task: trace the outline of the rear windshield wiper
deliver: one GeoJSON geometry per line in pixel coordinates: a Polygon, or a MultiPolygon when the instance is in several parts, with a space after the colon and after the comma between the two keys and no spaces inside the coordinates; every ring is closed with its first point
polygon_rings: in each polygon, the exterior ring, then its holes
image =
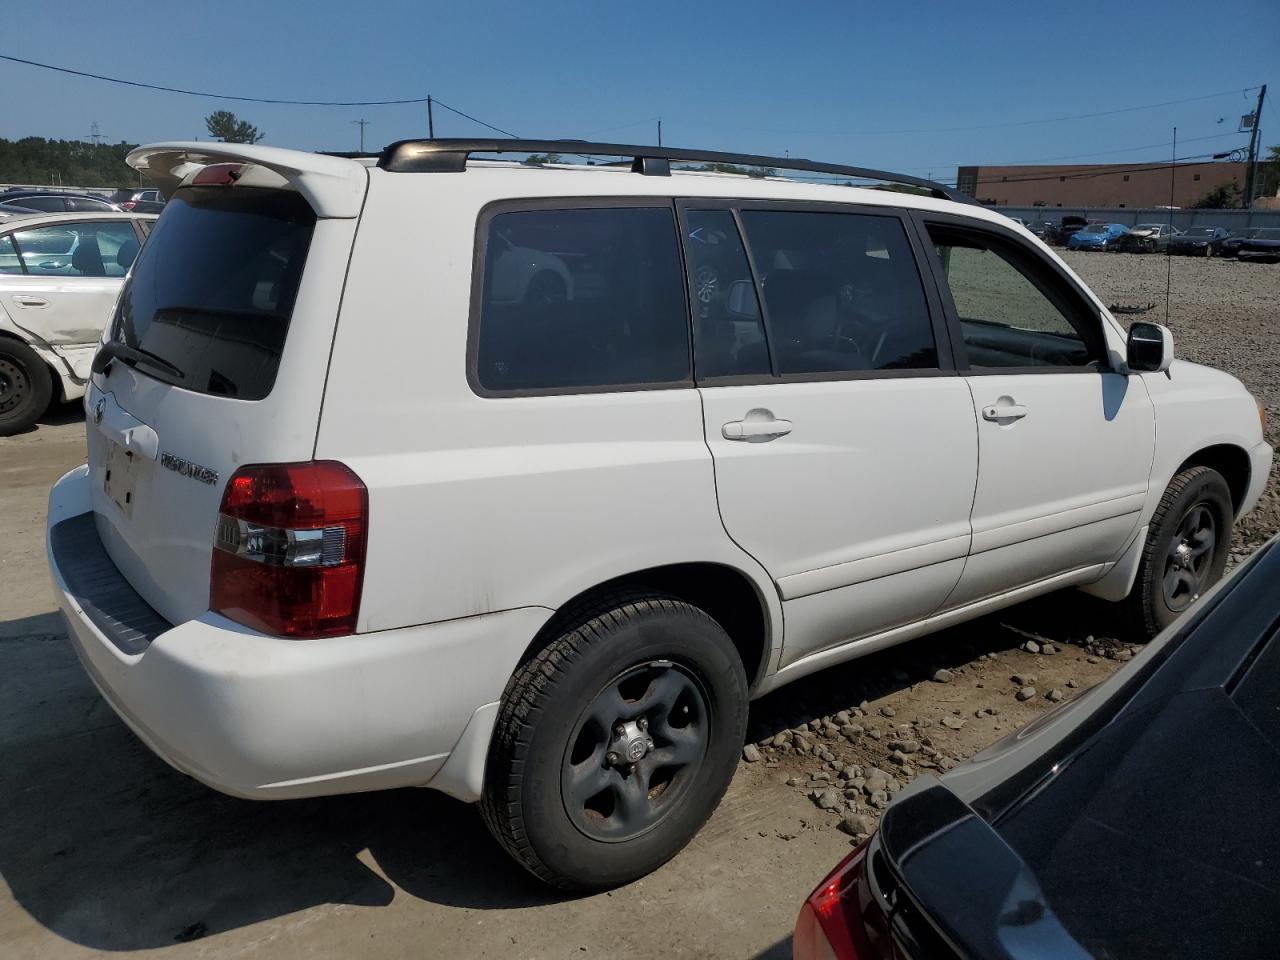
{"type": "Polygon", "coordinates": [[[144,349],[132,346],[119,340],[110,340],[103,344],[95,355],[92,364],[92,372],[102,374],[112,361],[117,358],[131,365],[149,365],[179,379],[185,379],[185,373],[177,366],[160,356],[144,349]]]}

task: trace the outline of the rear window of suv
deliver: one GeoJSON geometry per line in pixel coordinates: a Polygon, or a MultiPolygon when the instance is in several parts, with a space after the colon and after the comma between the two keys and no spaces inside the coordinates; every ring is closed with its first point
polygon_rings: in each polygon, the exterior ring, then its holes
{"type": "Polygon", "coordinates": [[[182,377],[148,365],[146,375],[197,392],[253,400],[265,398],[274,384],[316,218],[304,199],[295,192],[247,188],[205,187],[178,190],[148,237],[121,295],[112,336],[161,358],[182,372],[182,377]]]}

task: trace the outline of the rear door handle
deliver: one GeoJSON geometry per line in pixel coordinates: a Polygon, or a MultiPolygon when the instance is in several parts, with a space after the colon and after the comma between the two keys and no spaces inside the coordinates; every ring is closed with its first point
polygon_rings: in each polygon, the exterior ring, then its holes
{"type": "Polygon", "coordinates": [[[47,299],[25,295],[15,295],[13,300],[20,305],[31,307],[43,307],[48,305],[47,299]]]}
{"type": "Polygon", "coordinates": [[[995,422],[1021,419],[1029,413],[1027,406],[1009,402],[994,404],[983,408],[982,413],[984,419],[995,422]]]}
{"type": "Polygon", "coordinates": [[[772,419],[745,419],[726,423],[722,427],[722,436],[728,440],[761,442],[775,439],[790,433],[792,429],[792,423],[786,420],[772,419]]]}

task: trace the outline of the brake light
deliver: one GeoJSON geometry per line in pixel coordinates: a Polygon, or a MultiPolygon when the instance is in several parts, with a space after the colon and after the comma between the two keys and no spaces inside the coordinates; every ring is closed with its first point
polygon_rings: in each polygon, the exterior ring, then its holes
{"type": "Polygon", "coordinates": [[[205,166],[193,179],[192,185],[230,185],[235,183],[242,174],[244,165],[235,163],[222,163],[205,166]]]}
{"type": "Polygon", "coordinates": [[[869,902],[865,873],[868,840],[855,849],[809,896],[802,907],[794,929],[793,946],[793,960],[875,960],[879,955],[873,951],[864,920],[864,899],[868,900],[866,909],[873,912],[879,908],[869,902]]]}
{"type": "Polygon", "coordinates": [[[121,206],[124,211],[132,211],[136,205],[136,201],[130,200],[122,203],[121,206]]]}
{"type": "Polygon", "coordinates": [[[256,465],[239,468],[229,479],[220,506],[211,565],[210,608],[238,622],[270,634],[299,639],[354,633],[362,593],[369,501],[365,484],[345,465],[335,461],[312,461],[300,463],[256,465]]]}

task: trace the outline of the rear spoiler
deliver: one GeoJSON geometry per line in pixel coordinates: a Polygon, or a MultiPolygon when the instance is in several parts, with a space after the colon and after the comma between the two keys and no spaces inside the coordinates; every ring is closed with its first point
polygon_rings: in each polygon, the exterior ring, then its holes
{"type": "Polygon", "coordinates": [[[126,161],[130,166],[149,177],[165,196],[170,196],[204,166],[216,163],[244,163],[264,168],[277,174],[293,189],[300,192],[320,218],[354,218],[360,214],[368,182],[368,173],[364,166],[354,160],[300,151],[254,145],[195,141],[191,142],[165,142],[139,147],[128,154],[126,161]]]}
{"type": "Polygon", "coordinates": [[[957,956],[966,960],[1024,960],[1029,957],[1046,956],[1067,960],[1089,960],[1090,955],[1060,923],[1030,869],[996,831],[944,785],[936,783],[901,797],[884,814],[879,834],[880,850],[899,887],[957,956]]]}

